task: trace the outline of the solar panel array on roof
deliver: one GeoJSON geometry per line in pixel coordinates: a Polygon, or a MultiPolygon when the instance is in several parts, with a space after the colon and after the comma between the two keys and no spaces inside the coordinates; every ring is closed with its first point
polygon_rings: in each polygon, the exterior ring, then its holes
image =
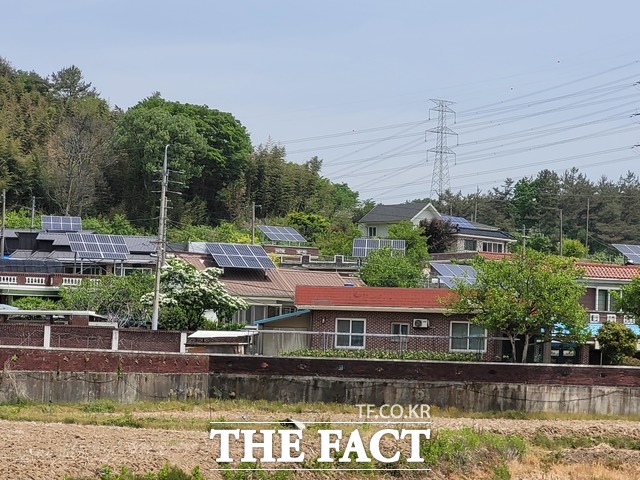
{"type": "Polygon", "coordinates": [[[458,217],[446,215],[442,215],[442,220],[447,221],[458,226],[462,228],[474,228],[474,225],[469,221],[462,217],[458,217]]]}
{"type": "Polygon", "coordinates": [[[81,217],[61,216],[51,216],[43,215],[41,218],[41,225],[43,230],[50,232],[78,232],[82,231],[82,226],[81,217]]]}
{"type": "Polygon", "coordinates": [[[266,235],[269,240],[274,241],[302,242],[306,242],[306,239],[301,235],[294,228],[283,226],[275,226],[261,225],[257,227],[266,235]]]}
{"type": "Polygon", "coordinates": [[[431,262],[430,264],[436,271],[441,282],[451,289],[455,287],[456,282],[464,282],[470,284],[475,283],[476,277],[476,272],[473,267],[466,265],[459,265],[447,263],[443,263],[431,262]]]}
{"type": "Polygon", "coordinates": [[[119,235],[87,234],[68,233],[69,244],[72,252],[76,253],[78,257],[92,259],[102,259],[125,260],[130,253],[123,236],[119,235]]]}
{"type": "Polygon", "coordinates": [[[384,247],[388,247],[392,249],[402,251],[403,255],[405,251],[405,240],[389,239],[373,239],[357,238],[353,240],[353,256],[359,258],[365,258],[370,252],[384,247]]]}
{"type": "Polygon", "coordinates": [[[264,270],[271,269],[275,269],[276,267],[261,245],[257,245],[218,243],[207,243],[206,246],[208,251],[212,256],[219,267],[223,268],[227,267],[264,270]]]}
{"type": "Polygon", "coordinates": [[[612,246],[622,253],[626,257],[629,262],[640,266],[640,245],[613,244],[612,246]]]}

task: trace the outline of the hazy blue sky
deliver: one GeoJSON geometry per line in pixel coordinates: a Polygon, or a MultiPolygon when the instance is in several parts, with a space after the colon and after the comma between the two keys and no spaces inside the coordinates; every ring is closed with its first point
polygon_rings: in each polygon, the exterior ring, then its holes
{"type": "Polygon", "coordinates": [[[636,0],[602,2],[591,0],[469,1],[240,1],[34,0],[2,2],[1,54],[18,69],[33,70],[45,76],[75,63],[109,103],[126,109],[157,90],[168,100],[205,105],[231,113],[249,129],[254,146],[271,140],[284,144],[292,161],[301,162],[316,154],[324,160],[323,175],[360,191],[360,196],[391,204],[430,195],[434,155],[426,150],[435,147],[435,134],[426,131],[436,126],[432,99],[450,100],[457,115],[447,126],[459,134],[447,139],[457,157],[448,157],[451,189],[467,193],[499,186],[506,177],[517,179],[545,168],[560,171],[576,165],[593,180],[603,175],[616,179],[629,170],[638,172],[640,129],[640,86],[640,52],[637,23],[640,16],[640,3],[636,0]]]}

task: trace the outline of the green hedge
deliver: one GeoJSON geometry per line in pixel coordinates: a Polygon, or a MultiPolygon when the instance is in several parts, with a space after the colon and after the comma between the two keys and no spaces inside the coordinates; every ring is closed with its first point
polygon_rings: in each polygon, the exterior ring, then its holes
{"type": "Polygon", "coordinates": [[[306,357],[339,358],[374,359],[393,359],[416,360],[455,361],[476,361],[479,357],[473,353],[450,353],[426,351],[422,350],[414,351],[401,351],[380,349],[362,350],[337,349],[332,350],[303,349],[281,353],[285,356],[306,357]]]}

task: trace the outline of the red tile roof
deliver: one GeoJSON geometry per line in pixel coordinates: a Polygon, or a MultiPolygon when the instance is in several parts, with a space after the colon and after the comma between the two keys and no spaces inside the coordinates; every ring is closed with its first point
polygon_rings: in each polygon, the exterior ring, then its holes
{"type": "Polygon", "coordinates": [[[512,254],[510,253],[500,253],[482,252],[478,252],[478,255],[488,260],[501,260],[506,257],[507,258],[511,258],[512,254]]]}
{"type": "Polygon", "coordinates": [[[577,266],[585,269],[585,277],[589,278],[606,279],[611,279],[630,280],[636,277],[640,276],[640,270],[638,266],[632,265],[625,265],[603,264],[583,262],[578,262],[577,266]]]}
{"type": "Polygon", "coordinates": [[[387,307],[395,309],[405,308],[410,309],[444,309],[438,299],[444,299],[453,293],[448,290],[440,289],[369,287],[320,287],[298,286],[296,290],[295,302],[298,307],[302,306],[319,309],[323,307],[333,307],[340,306],[349,307],[376,308],[387,307]]]}

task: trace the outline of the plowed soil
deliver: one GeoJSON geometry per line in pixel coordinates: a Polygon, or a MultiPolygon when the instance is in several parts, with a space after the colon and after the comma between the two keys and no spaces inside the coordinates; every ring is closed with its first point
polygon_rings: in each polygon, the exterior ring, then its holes
{"type": "MultiPolygon", "coordinates": [[[[124,465],[137,472],[157,471],[167,461],[189,471],[196,466],[200,467],[205,478],[222,478],[219,472],[208,470],[215,467],[213,443],[206,431],[184,431],[51,423],[0,421],[0,479],[26,479],[41,480],[60,479],[67,475],[77,478],[94,478],[104,464],[117,468],[124,465]]],[[[636,450],[614,449],[606,444],[590,448],[566,449],[552,456],[542,451],[527,454],[524,459],[509,463],[512,478],[525,479],[609,479],[640,478],[640,453],[636,450]]],[[[587,436],[592,437],[615,436],[638,440],[640,436],[640,423],[624,421],[525,420],[450,418],[433,418],[432,429],[470,427],[481,430],[503,434],[517,434],[531,439],[538,431],[549,437],[587,436]]],[[[172,412],[166,414],[179,420],[188,416],[207,415],[200,412],[172,412]]],[[[288,478],[330,478],[328,474],[312,474],[306,473],[288,478]]],[[[302,421],[319,420],[317,415],[301,414],[293,417],[302,421]]],[[[435,471],[411,478],[444,478],[435,471]]],[[[241,420],[236,412],[230,412],[225,418],[232,420],[241,420]]],[[[303,449],[314,455],[313,446],[303,444],[303,449]]],[[[331,478],[357,478],[357,476],[340,475],[331,478]]],[[[240,454],[240,446],[233,446],[231,451],[240,454]]],[[[341,420],[341,415],[331,416],[332,421],[341,420]]],[[[480,472],[472,478],[484,478],[480,472]]],[[[217,417],[225,412],[216,412],[217,417]]]]}

